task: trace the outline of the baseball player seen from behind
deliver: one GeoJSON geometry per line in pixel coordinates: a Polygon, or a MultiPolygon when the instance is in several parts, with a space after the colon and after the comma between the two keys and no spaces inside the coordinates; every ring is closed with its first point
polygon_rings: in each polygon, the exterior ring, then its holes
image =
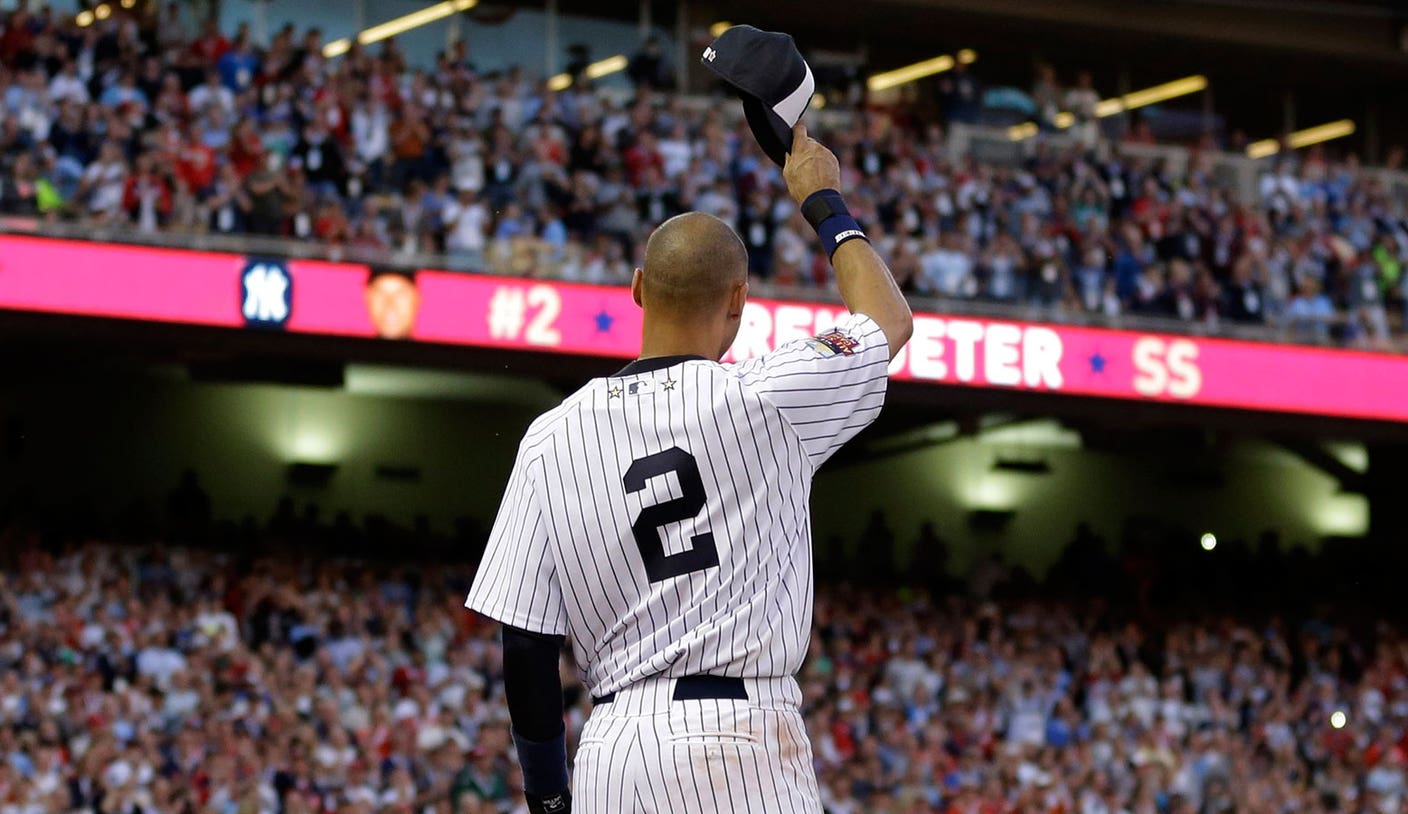
{"type": "Polygon", "coordinates": [[[831,254],[841,295],[851,313],[828,331],[741,363],[720,364],[738,331],[748,290],[745,246],[726,223],[704,213],[688,213],[666,221],[649,237],[643,269],[636,270],[631,291],[644,312],[641,356],[613,376],[596,379],[533,422],[522,441],[483,561],[465,605],[503,624],[505,688],[530,811],[539,812],[822,812],[796,681],[810,636],[813,591],[809,501],[812,475],[838,448],[876,418],[884,402],[888,364],[912,334],[912,316],[889,271],[844,206],[836,157],[797,125],[783,173],[789,190],[831,254]],[[569,792],[558,654],[568,636],[594,706],[578,743],[569,792]]]}

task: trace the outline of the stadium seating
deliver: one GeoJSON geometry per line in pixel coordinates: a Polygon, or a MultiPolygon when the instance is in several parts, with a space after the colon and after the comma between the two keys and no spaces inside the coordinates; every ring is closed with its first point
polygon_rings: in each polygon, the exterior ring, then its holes
{"type": "MultiPolygon", "coordinates": [[[[149,28],[124,23],[123,13],[81,28],[67,16],[19,11],[7,17],[0,66],[0,207],[7,229],[97,230],[116,240],[130,233],[179,243],[197,233],[231,235],[321,244],[328,255],[610,283],[627,282],[651,225],[684,209],[703,209],[732,221],[748,245],[753,273],[776,286],[828,289],[830,270],[781,188],[780,177],[723,106],[643,88],[637,96],[603,93],[583,84],[554,93],[521,70],[480,73],[462,49],[441,55],[434,70],[408,71],[394,41],[327,61],[318,40],[284,27],[266,50],[253,47],[246,32],[190,31],[171,18],[149,28]]],[[[977,305],[1020,317],[1109,323],[1157,317],[1173,329],[1381,349],[1401,347],[1408,238],[1400,196],[1390,194],[1380,174],[1316,150],[1263,165],[1258,176],[1228,180],[1205,149],[1174,163],[1150,152],[1139,129],[1129,144],[1036,138],[1021,152],[981,150],[969,124],[929,122],[895,110],[846,109],[832,104],[821,119],[821,134],[841,156],[847,195],[907,291],[961,308],[977,305]]]]}
{"type": "MultiPolygon", "coordinates": [[[[1348,562],[1327,551],[1316,557],[1225,544],[1217,576],[1193,548],[1126,546],[1114,557],[1101,541],[1082,533],[1041,585],[993,559],[963,583],[929,571],[942,562],[942,543],[931,536],[902,583],[874,561],[825,563],[864,582],[822,581],[803,685],[806,717],[828,814],[967,814],[973,812],[1395,811],[1403,802],[1408,689],[1402,633],[1380,617],[1394,588],[1381,550],[1348,562]],[[1330,570],[1354,585],[1338,594],[1321,579],[1330,570]]],[[[209,502],[186,488],[172,494],[164,535],[201,545],[115,544],[96,530],[36,533],[11,523],[0,534],[5,560],[0,595],[0,808],[7,812],[524,812],[509,740],[496,627],[460,607],[472,571],[460,563],[483,549],[482,531],[466,530],[451,541],[387,527],[360,529],[283,508],[263,530],[209,527],[209,502]]],[[[568,736],[574,745],[591,703],[574,682],[567,688],[568,736]]],[[[148,529],[121,535],[150,541],[148,529]]]]}

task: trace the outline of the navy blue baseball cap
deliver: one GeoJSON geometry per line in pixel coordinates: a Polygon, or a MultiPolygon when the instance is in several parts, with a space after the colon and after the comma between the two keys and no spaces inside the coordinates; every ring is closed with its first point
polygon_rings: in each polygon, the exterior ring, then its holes
{"type": "Polygon", "coordinates": [[[789,34],[763,31],[748,25],[736,25],[727,29],[704,50],[701,62],[733,88],[742,100],[746,119],[764,152],[779,165],[784,164],[792,142],[792,131],[811,101],[815,87],[812,72],[789,34]]]}

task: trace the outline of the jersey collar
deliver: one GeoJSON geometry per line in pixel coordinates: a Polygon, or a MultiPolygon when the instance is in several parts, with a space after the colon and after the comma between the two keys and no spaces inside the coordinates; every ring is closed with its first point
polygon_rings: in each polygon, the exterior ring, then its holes
{"type": "Polygon", "coordinates": [[[620,370],[615,376],[619,377],[647,373],[667,368],[688,361],[707,361],[706,357],[695,355],[676,355],[638,359],[630,363],[620,370]]]}

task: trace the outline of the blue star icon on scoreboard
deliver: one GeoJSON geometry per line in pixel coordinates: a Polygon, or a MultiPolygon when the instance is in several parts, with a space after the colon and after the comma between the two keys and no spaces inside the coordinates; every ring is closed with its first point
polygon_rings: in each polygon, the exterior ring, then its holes
{"type": "Polygon", "coordinates": [[[603,307],[598,313],[593,316],[597,333],[609,333],[616,318],[613,316],[603,307]]]}
{"type": "Polygon", "coordinates": [[[1098,350],[1087,358],[1090,366],[1091,372],[1095,374],[1103,374],[1108,361],[1098,350]]]}

